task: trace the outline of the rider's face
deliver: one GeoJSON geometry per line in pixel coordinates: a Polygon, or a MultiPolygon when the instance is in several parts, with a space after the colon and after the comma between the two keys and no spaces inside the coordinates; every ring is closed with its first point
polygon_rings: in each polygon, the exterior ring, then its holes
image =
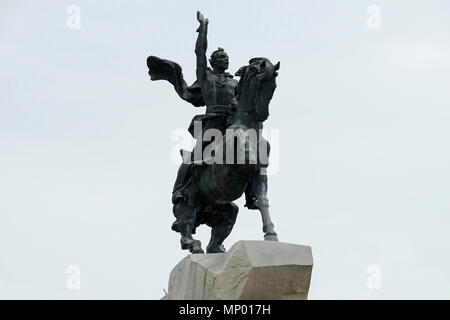
{"type": "Polygon", "coordinates": [[[228,69],[229,64],[229,60],[228,55],[224,52],[220,52],[216,54],[214,60],[213,68],[216,67],[221,68],[225,70],[228,69]]]}

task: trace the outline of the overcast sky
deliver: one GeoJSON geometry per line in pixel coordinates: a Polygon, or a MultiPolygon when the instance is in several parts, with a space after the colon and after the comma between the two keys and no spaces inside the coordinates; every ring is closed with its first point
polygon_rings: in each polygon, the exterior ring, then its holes
{"type": "MultiPolygon", "coordinates": [[[[272,217],[281,241],[311,246],[315,262],[310,291],[310,299],[347,299],[450,298],[450,141],[450,3],[446,1],[360,1],[196,1],[195,5],[190,1],[0,1],[0,298],[121,298],[160,299],[166,290],[170,270],[188,253],[180,249],[178,234],[170,230],[173,219],[170,197],[178,166],[170,159],[176,143],[170,139],[175,130],[186,130],[193,116],[205,112],[181,100],[168,82],[149,82],[145,60],[149,54],[177,61],[183,68],[186,81],[193,82],[195,74],[196,11],[200,9],[209,20],[209,54],[220,45],[229,55],[232,74],[252,57],[263,56],[282,64],[265,128],[279,130],[278,171],[269,177],[269,195],[272,217]],[[368,5],[377,5],[382,15],[379,31],[366,27],[368,5]],[[80,266],[81,290],[69,290],[66,285],[69,265],[80,266]],[[81,9],[81,29],[68,29],[68,6],[75,5],[81,9]],[[367,286],[368,270],[379,270],[380,287],[367,286]]],[[[241,239],[263,239],[260,213],[244,209],[242,200],[236,201],[241,209],[234,230],[224,244],[228,248],[241,239]]],[[[205,245],[209,239],[209,228],[201,227],[197,236],[205,245]]]]}

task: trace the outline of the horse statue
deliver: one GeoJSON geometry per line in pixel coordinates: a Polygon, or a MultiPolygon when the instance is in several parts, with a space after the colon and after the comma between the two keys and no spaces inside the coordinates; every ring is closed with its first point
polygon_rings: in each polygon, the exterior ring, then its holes
{"type": "Polygon", "coordinates": [[[264,148],[267,152],[267,158],[270,150],[269,144],[261,135],[262,124],[269,116],[269,104],[276,87],[276,79],[280,63],[273,65],[269,59],[258,57],[250,60],[249,64],[239,69],[236,75],[241,77],[238,84],[239,98],[235,113],[230,120],[225,135],[217,141],[211,155],[216,159],[227,161],[211,161],[205,158],[199,165],[196,161],[191,167],[191,176],[183,189],[186,199],[173,205],[173,212],[176,219],[172,226],[172,230],[181,233],[181,248],[194,253],[203,253],[201,242],[192,237],[199,225],[206,224],[212,228],[210,241],[206,248],[208,253],[226,252],[222,242],[228,237],[235,223],[238,211],[238,206],[232,202],[241,197],[245,192],[249,209],[258,209],[261,213],[265,240],[279,241],[268,211],[267,188],[267,177],[264,173],[268,163],[260,157],[264,148]]]}

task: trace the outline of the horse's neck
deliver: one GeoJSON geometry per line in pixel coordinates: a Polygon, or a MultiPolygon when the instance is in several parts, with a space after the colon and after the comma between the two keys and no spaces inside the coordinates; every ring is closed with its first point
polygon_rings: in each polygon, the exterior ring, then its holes
{"type": "Polygon", "coordinates": [[[238,108],[245,111],[250,111],[254,110],[254,94],[251,89],[249,83],[244,83],[246,84],[242,85],[239,89],[241,92],[239,99],[239,103],[238,108]]]}
{"type": "Polygon", "coordinates": [[[251,78],[247,78],[241,82],[239,87],[240,95],[238,104],[236,108],[236,112],[234,118],[232,122],[232,126],[237,127],[244,127],[248,129],[254,129],[258,130],[262,124],[256,120],[255,99],[255,95],[258,95],[258,90],[252,85],[251,78]]]}
{"type": "Polygon", "coordinates": [[[261,124],[256,120],[256,114],[254,108],[247,108],[246,105],[245,105],[240,102],[236,108],[236,110],[232,123],[230,127],[241,127],[247,129],[255,129],[257,130],[261,124]]]}

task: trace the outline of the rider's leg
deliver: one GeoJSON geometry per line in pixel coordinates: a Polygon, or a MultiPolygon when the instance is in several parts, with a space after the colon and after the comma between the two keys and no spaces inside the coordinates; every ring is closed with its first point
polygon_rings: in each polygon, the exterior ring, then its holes
{"type": "Polygon", "coordinates": [[[178,171],[176,180],[173,188],[172,197],[172,202],[173,204],[177,204],[179,202],[184,199],[182,192],[182,188],[186,183],[188,179],[190,171],[190,165],[188,164],[182,163],[180,166],[178,171]]]}
{"type": "MultiPolygon", "coordinates": [[[[176,180],[173,188],[172,195],[172,204],[176,204],[185,199],[182,192],[182,188],[186,183],[190,176],[192,163],[185,163],[183,162],[180,166],[178,171],[176,180]]],[[[196,162],[196,158],[199,151],[195,151],[203,148],[203,142],[201,139],[197,139],[196,145],[194,147],[194,152],[191,153],[191,157],[190,161],[196,162]]]]}

